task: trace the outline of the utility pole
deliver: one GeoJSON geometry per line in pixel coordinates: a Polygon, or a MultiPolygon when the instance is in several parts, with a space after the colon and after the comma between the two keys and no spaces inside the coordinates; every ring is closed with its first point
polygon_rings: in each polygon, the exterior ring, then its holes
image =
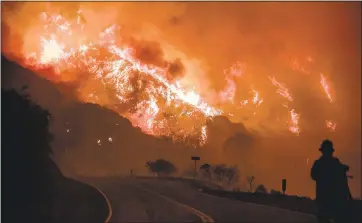
{"type": "Polygon", "coordinates": [[[65,139],[66,145],[65,152],[67,155],[68,149],[68,141],[67,143],[68,139],[68,135],[70,131],[70,129],[68,127],[68,122],[66,122],[66,132],[65,139]]]}
{"type": "Polygon", "coordinates": [[[285,195],[286,187],[286,179],[282,179],[282,189],[283,195],[285,195]]]}
{"type": "Polygon", "coordinates": [[[201,157],[193,156],[192,155],[191,160],[194,160],[194,180],[196,180],[196,171],[197,161],[201,159],[199,158],[201,157]]]}
{"type": "Polygon", "coordinates": [[[66,137],[65,135],[66,141],[66,150],[65,151],[67,155],[68,150],[68,146],[67,142],[68,134],[70,130],[68,128],[66,131],[66,137]]]}

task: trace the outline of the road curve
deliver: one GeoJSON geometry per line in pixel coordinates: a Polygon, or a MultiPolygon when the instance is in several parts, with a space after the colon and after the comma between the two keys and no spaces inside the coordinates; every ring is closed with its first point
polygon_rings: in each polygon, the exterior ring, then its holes
{"type": "Polygon", "coordinates": [[[103,179],[98,179],[86,180],[90,183],[98,188],[108,197],[112,211],[112,215],[109,221],[110,223],[133,222],[202,222],[199,216],[193,212],[169,198],[158,194],[143,187],[135,184],[131,181],[126,179],[112,179],[107,178],[103,179]]]}
{"type": "Polygon", "coordinates": [[[194,189],[187,182],[181,181],[150,179],[108,179],[100,180],[93,183],[106,194],[109,199],[112,206],[113,215],[110,222],[214,222],[294,222],[313,223],[317,222],[316,218],[312,215],[266,206],[227,199],[201,193],[194,189]]]}
{"type": "Polygon", "coordinates": [[[199,192],[193,188],[192,188],[190,184],[186,182],[177,180],[148,180],[138,180],[138,183],[143,186],[169,197],[177,201],[193,207],[209,215],[217,222],[297,222],[313,223],[317,222],[316,218],[312,215],[286,210],[273,207],[250,203],[246,203],[229,199],[213,196],[199,192]]]}
{"type": "Polygon", "coordinates": [[[160,194],[156,192],[145,188],[136,184],[132,184],[136,187],[142,190],[157,196],[162,198],[180,207],[184,208],[184,210],[189,211],[189,212],[194,214],[200,218],[201,222],[213,223],[214,221],[211,217],[200,211],[187,205],[180,203],[164,195],[160,194]]]}
{"type": "Polygon", "coordinates": [[[105,223],[111,222],[110,221],[110,220],[112,216],[112,207],[108,198],[106,194],[100,189],[96,186],[89,183],[87,184],[91,186],[94,188],[102,195],[105,200],[107,204],[108,210],[108,214],[106,220],[105,218],[105,223]]]}
{"type": "Polygon", "coordinates": [[[317,222],[316,218],[312,215],[272,207],[250,203],[246,203],[229,199],[213,196],[199,192],[193,188],[192,188],[190,184],[186,182],[177,180],[148,180],[138,180],[138,183],[143,186],[169,197],[177,201],[193,207],[209,215],[217,222],[289,222],[296,222],[313,223],[317,222]]]}

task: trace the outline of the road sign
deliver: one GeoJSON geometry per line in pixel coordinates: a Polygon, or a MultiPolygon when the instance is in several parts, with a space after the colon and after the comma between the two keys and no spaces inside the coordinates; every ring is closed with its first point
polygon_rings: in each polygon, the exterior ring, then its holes
{"type": "Polygon", "coordinates": [[[283,194],[285,194],[286,188],[286,179],[282,179],[282,188],[283,194]]]}
{"type": "Polygon", "coordinates": [[[191,160],[195,161],[194,172],[194,181],[196,178],[196,168],[197,170],[196,166],[196,162],[201,159],[199,158],[201,157],[196,156],[192,156],[191,159],[191,160]]]}

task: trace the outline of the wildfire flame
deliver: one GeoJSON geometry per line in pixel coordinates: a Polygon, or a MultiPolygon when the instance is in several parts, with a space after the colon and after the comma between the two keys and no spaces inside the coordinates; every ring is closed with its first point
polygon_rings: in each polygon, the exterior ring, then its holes
{"type": "MultiPolygon", "coordinates": [[[[23,56],[25,60],[20,63],[55,82],[71,83],[77,81],[83,81],[78,90],[78,100],[98,104],[106,107],[129,119],[133,125],[139,127],[146,133],[158,136],[166,136],[176,140],[187,141],[191,138],[197,140],[196,145],[205,145],[207,141],[207,120],[219,115],[238,116],[235,112],[227,110],[227,105],[235,107],[239,110],[247,110],[255,116],[257,108],[262,109],[268,101],[267,96],[261,87],[249,83],[245,88],[248,92],[248,98],[238,97],[240,85],[237,81],[247,82],[243,79],[247,75],[242,63],[238,61],[224,71],[226,86],[215,94],[215,100],[208,100],[194,87],[194,83],[185,84],[187,78],[176,77],[171,68],[175,65],[173,60],[169,59],[159,63],[147,61],[139,56],[144,48],[136,46],[142,42],[140,38],[126,37],[121,27],[115,24],[108,25],[99,32],[94,31],[91,24],[84,19],[83,10],[78,10],[73,18],[69,18],[57,12],[40,12],[37,23],[30,28],[24,36],[23,56]]],[[[276,93],[286,100],[279,105],[288,109],[288,130],[298,136],[301,131],[299,124],[301,115],[291,106],[294,99],[291,92],[284,83],[277,81],[275,77],[267,76],[272,85],[277,88],[276,93]]],[[[320,83],[330,102],[333,102],[329,86],[323,74],[320,74],[320,83]]],[[[312,73],[295,60],[292,65],[292,69],[306,74],[312,73]]],[[[335,132],[336,124],[331,121],[326,121],[326,127],[335,132]]],[[[306,60],[310,63],[315,61],[309,55],[306,60]]],[[[96,144],[102,144],[99,139],[96,144]]],[[[112,138],[107,139],[112,143],[112,138]]],[[[186,73],[191,71],[186,69],[186,73]]]]}
{"type": "Polygon", "coordinates": [[[253,101],[252,99],[253,104],[256,104],[254,105],[259,106],[263,101],[264,100],[260,98],[259,93],[259,92],[254,89],[252,89],[252,92],[254,96],[253,97],[253,101]]]}
{"type": "Polygon", "coordinates": [[[320,82],[324,92],[331,103],[333,102],[333,99],[330,92],[330,88],[324,75],[322,74],[320,74],[320,82]]]}
{"type": "Polygon", "coordinates": [[[337,125],[337,123],[331,120],[327,120],[325,121],[326,125],[326,126],[331,132],[335,132],[337,125]]]}
{"type": "MultiPolygon", "coordinates": [[[[194,118],[201,120],[206,120],[207,118],[222,114],[222,111],[211,106],[203,100],[199,94],[192,90],[186,90],[179,82],[171,83],[167,80],[168,72],[166,68],[156,66],[149,64],[145,64],[135,57],[135,51],[128,43],[117,40],[116,35],[119,31],[119,27],[112,25],[99,34],[99,38],[94,42],[86,42],[73,46],[73,36],[81,36],[87,27],[81,24],[80,14],[76,20],[76,24],[66,20],[62,15],[54,14],[42,13],[42,20],[44,24],[44,31],[39,38],[40,40],[40,49],[37,53],[32,51],[25,54],[27,66],[36,69],[47,67],[53,67],[57,75],[65,75],[64,71],[74,69],[89,73],[92,78],[98,80],[103,84],[105,88],[109,88],[115,92],[120,104],[135,100],[131,95],[142,88],[145,92],[145,100],[138,101],[134,107],[135,112],[127,112],[122,114],[131,120],[135,126],[139,127],[144,131],[150,134],[157,135],[171,135],[176,137],[184,137],[186,131],[185,126],[177,127],[174,123],[168,124],[166,119],[159,117],[163,116],[162,112],[172,109],[181,110],[177,118],[176,125],[181,119],[194,118]],[[168,108],[162,106],[162,101],[166,102],[168,108]],[[132,83],[137,79],[136,84],[132,83]],[[150,84],[145,84],[146,80],[150,84]],[[100,56],[101,51],[104,55],[100,56]]],[[[94,92],[90,92],[83,100],[95,103],[101,103],[94,92]]],[[[200,141],[206,142],[206,134],[200,133],[200,141]]],[[[194,131],[195,125],[188,132],[194,131]]],[[[64,77],[63,81],[69,79],[64,77]]]]}
{"type": "Polygon", "coordinates": [[[237,89],[235,81],[235,78],[240,77],[242,74],[242,66],[240,62],[236,62],[238,63],[233,64],[230,68],[224,71],[224,73],[226,76],[226,82],[227,84],[225,88],[220,94],[220,98],[222,102],[229,102],[233,104],[234,104],[235,96],[236,91],[237,89]]]}
{"type": "Polygon", "coordinates": [[[289,130],[293,133],[297,135],[301,134],[300,133],[299,121],[300,115],[298,113],[297,114],[293,108],[291,111],[290,109],[290,116],[291,118],[289,126],[289,130]]]}
{"type": "Polygon", "coordinates": [[[207,140],[207,127],[208,126],[204,125],[201,130],[201,146],[205,144],[207,140]]]}
{"type": "Polygon", "coordinates": [[[274,78],[276,77],[269,77],[269,78],[273,85],[277,86],[278,88],[277,93],[281,95],[283,97],[289,100],[289,101],[293,101],[293,98],[289,92],[288,88],[283,84],[279,82],[274,78]]]}

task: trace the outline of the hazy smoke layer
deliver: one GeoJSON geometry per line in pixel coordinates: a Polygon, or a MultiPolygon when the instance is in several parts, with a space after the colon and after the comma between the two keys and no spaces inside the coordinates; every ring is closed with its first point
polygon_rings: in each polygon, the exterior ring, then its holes
{"type": "MultiPolygon", "coordinates": [[[[357,192],[360,187],[360,172],[361,124],[361,64],[361,13],[358,3],[195,3],[187,2],[170,3],[63,3],[2,3],[2,53],[8,57],[60,86],[63,93],[84,102],[90,102],[110,109],[130,120],[129,125],[138,127],[145,133],[157,136],[165,136],[195,147],[203,146],[212,160],[219,162],[239,163],[245,174],[254,174],[273,187],[279,187],[280,178],[287,176],[297,182],[308,177],[308,172],[313,159],[318,155],[317,149],[321,140],[327,137],[335,141],[337,151],[343,161],[349,163],[356,177],[351,188],[357,192]],[[62,39],[65,46],[59,50],[59,56],[68,51],[66,59],[53,56],[53,51],[45,56],[40,34],[45,34],[45,24],[50,24],[46,31],[57,29],[55,40],[58,45],[62,39]],[[124,68],[130,68],[125,81],[115,74],[109,80],[105,78],[119,62],[120,54],[110,53],[111,46],[130,49],[124,68]],[[114,67],[102,73],[102,79],[96,78],[98,73],[91,71],[90,58],[108,62],[114,67]],[[48,21],[51,15],[60,15],[74,25],[70,39],[67,32],[59,31],[59,20],[52,23],[48,21]],[[69,52],[82,44],[88,46],[84,60],[76,62],[69,52]],[[87,42],[98,43],[105,47],[92,51],[87,42]],[[139,70],[135,64],[146,65],[154,70],[139,70]],[[44,24],[44,11],[48,22],[44,24]],[[296,164],[295,169],[285,167],[296,164]],[[78,64],[70,68],[69,64],[78,64]]],[[[77,137],[79,141],[96,143],[97,134],[83,132],[77,137]]],[[[50,106],[56,106],[47,94],[41,94],[42,88],[37,88],[33,93],[50,106]]],[[[297,185],[289,185],[295,193],[308,193],[297,185]]],[[[65,101],[64,107],[59,111],[72,110],[65,101]]],[[[137,146],[140,151],[147,151],[146,146],[137,146]]],[[[127,154],[125,149],[118,149],[119,153],[127,154]]],[[[135,158],[140,165],[144,160],[135,158]]],[[[111,156],[105,155],[105,160],[109,161],[111,156]]],[[[88,127],[88,121],[81,124],[88,127]]],[[[139,150],[135,149],[127,152],[132,153],[139,150]]],[[[81,155],[74,155],[76,161],[81,155]]],[[[51,34],[47,36],[49,44],[51,34]]]]}

